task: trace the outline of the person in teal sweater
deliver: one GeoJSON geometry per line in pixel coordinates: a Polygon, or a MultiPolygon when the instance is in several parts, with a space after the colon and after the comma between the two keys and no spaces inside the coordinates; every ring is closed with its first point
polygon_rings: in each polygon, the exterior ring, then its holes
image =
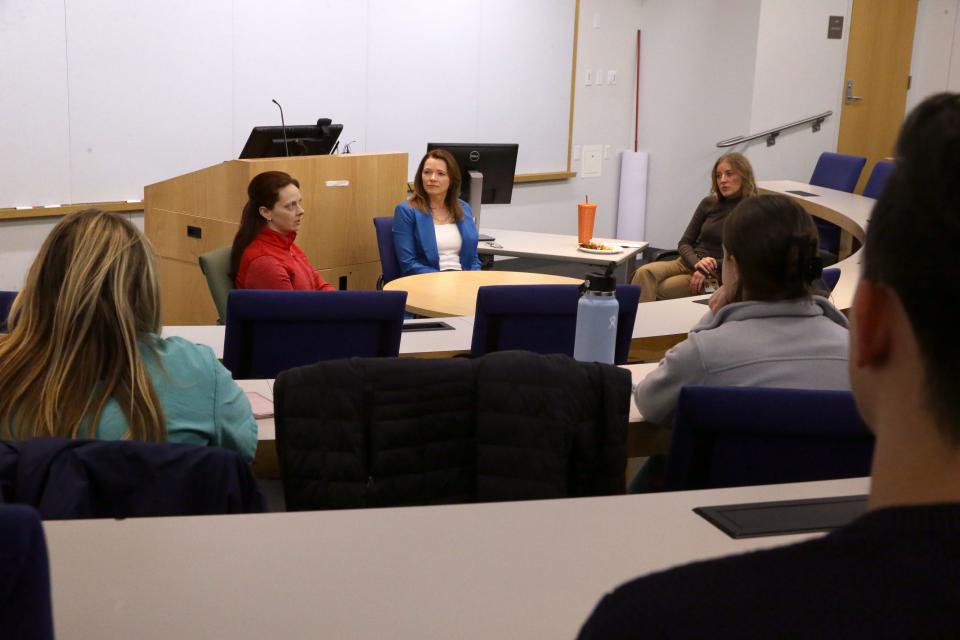
{"type": "Polygon", "coordinates": [[[67,216],[48,235],[28,274],[24,288],[13,302],[8,321],[9,334],[0,336],[0,439],[47,437],[122,439],[221,446],[238,452],[246,460],[252,460],[257,446],[257,427],[247,398],[209,348],[177,338],[160,338],[160,303],[156,264],[148,241],[132,223],[120,216],[93,208],[67,216]]]}

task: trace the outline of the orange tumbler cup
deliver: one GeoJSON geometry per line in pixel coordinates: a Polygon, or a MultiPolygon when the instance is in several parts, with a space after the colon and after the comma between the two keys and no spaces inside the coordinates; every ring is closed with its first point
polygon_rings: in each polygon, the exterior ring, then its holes
{"type": "Polygon", "coordinates": [[[594,203],[585,202],[578,205],[578,240],[580,244],[589,243],[593,237],[594,228],[597,205],[594,203]]]}

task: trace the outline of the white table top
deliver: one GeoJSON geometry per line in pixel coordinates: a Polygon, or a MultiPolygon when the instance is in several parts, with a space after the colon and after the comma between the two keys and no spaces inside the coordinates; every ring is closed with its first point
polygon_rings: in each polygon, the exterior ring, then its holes
{"type": "MultiPolygon", "coordinates": [[[[429,318],[405,320],[405,324],[415,324],[442,321],[452,326],[453,330],[421,331],[408,331],[401,334],[400,354],[432,352],[456,352],[469,351],[473,329],[473,316],[458,316],[439,319],[429,318]]],[[[209,346],[214,352],[217,358],[223,358],[225,325],[205,325],[185,326],[165,326],[162,330],[162,337],[181,337],[192,342],[209,346]]]]}
{"type": "Polygon", "coordinates": [[[539,258],[591,264],[604,264],[612,261],[619,264],[631,258],[648,246],[646,241],[633,241],[602,238],[595,238],[594,241],[623,249],[619,254],[595,254],[578,250],[578,237],[574,235],[565,235],[513,230],[483,228],[481,232],[496,238],[493,242],[479,242],[478,253],[505,256],[539,258]]]}
{"type": "Polygon", "coordinates": [[[634,576],[694,560],[799,541],[807,535],[732,540],[690,510],[695,506],[858,494],[868,491],[867,479],[662,494],[487,504],[251,515],[44,522],[52,576],[55,629],[59,640],[99,638],[153,639],[215,637],[236,640],[271,638],[572,638],[602,594],[634,576]]]}

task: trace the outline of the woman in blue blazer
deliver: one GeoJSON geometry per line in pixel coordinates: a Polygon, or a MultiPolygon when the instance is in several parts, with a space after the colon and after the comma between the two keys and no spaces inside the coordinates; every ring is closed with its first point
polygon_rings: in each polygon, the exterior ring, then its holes
{"type": "Polygon", "coordinates": [[[437,149],[428,152],[421,161],[414,182],[414,192],[407,201],[398,205],[394,212],[393,234],[394,244],[402,275],[409,275],[450,270],[480,270],[480,264],[477,252],[478,235],[470,206],[457,197],[460,190],[461,176],[458,164],[448,151],[437,149]]]}

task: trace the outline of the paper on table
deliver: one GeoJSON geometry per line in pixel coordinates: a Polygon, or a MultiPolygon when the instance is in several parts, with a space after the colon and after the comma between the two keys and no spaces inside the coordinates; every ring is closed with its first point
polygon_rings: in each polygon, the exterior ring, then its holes
{"type": "Polygon", "coordinates": [[[274,406],[272,401],[256,391],[246,391],[245,393],[250,403],[255,419],[260,419],[273,417],[274,413],[274,406]]]}

